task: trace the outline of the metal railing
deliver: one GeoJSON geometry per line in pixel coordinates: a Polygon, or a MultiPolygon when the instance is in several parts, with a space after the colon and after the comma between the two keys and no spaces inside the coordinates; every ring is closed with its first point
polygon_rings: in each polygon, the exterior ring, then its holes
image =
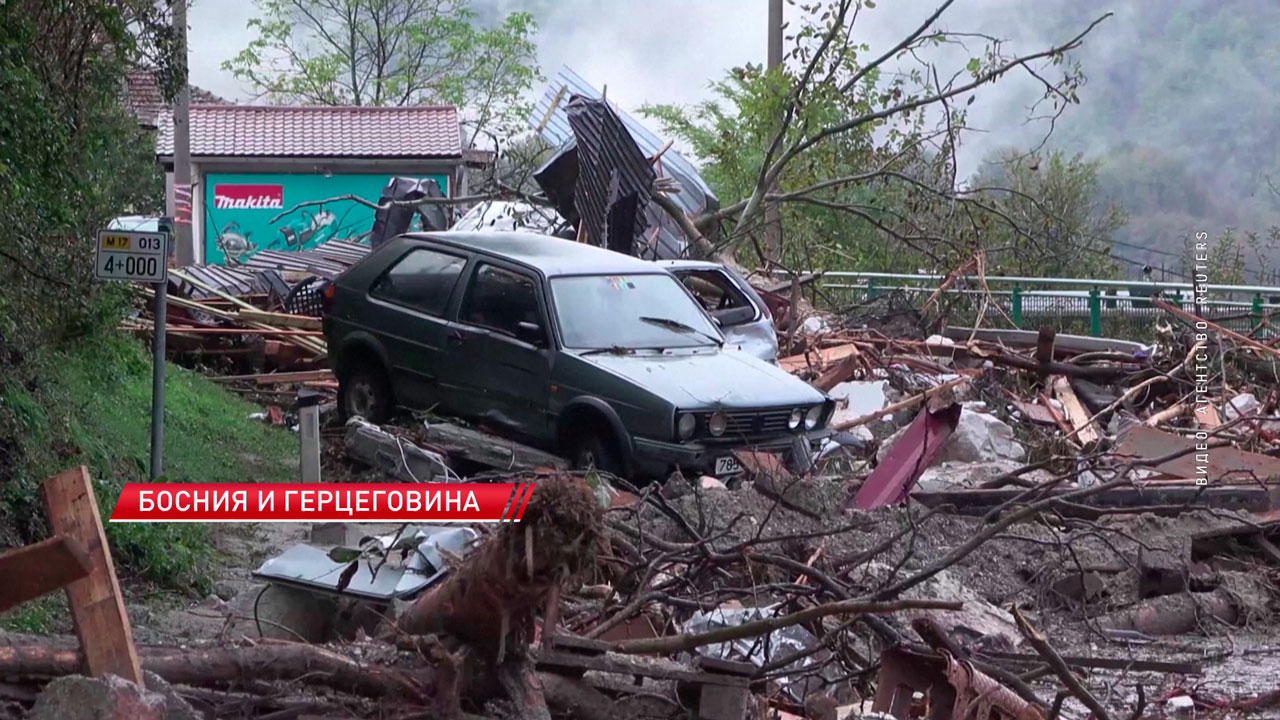
{"type": "MultiPolygon", "coordinates": [[[[982,322],[985,327],[1037,328],[1048,324],[1059,332],[1117,337],[1149,336],[1156,320],[1170,315],[1151,303],[1153,296],[1175,307],[1192,310],[1194,290],[1202,294],[1199,316],[1239,333],[1266,340],[1280,336],[1270,319],[1280,308],[1280,287],[1227,285],[1207,283],[1197,286],[1184,282],[1117,281],[1074,278],[993,277],[960,276],[941,296],[953,324],[982,322]]],[[[901,293],[918,305],[933,293],[946,276],[938,275],[834,271],[818,274],[819,295],[836,310],[892,293],[901,293]]]]}

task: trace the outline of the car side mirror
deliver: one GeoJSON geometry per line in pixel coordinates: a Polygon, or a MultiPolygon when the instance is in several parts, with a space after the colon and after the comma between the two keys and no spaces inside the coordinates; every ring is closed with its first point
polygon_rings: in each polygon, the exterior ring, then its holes
{"type": "Polygon", "coordinates": [[[519,322],[516,326],[515,338],[540,348],[545,345],[545,337],[541,328],[538,324],[530,322],[519,322]]]}

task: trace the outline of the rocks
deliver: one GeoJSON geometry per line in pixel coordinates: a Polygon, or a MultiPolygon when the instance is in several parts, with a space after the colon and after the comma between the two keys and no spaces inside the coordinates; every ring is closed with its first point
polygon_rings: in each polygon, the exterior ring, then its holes
{"type": "Polygon", "coordinates": [[[164,698],[165,708],[164,720],[204,720],[203,716],[191,707],[168,682],[152,671],[144,671],[143,675],[147,690],[160,695],[164,698]]]}
{"type": "MultiPolygon", "coordinates": [[[[1006,460],[998,460],[990,462],[969,463],[965,462],[943,462],[924,471],[916,484],[916,489],[923,491],[939,491],[977,488],[987,482],[1020,468],[1022,463],[1006,460]]],[[[1048,474],[1041,471],[1033,471],[1021,476],[1033,482],[1040,481],[1040,476],[1048,474]]]]}
{"type": "Polygon", "coordinates": [[[169,716],[167,699],[163,694],[146,690],[118,676],[108,674],[100,679],[81,676],[69,676],[58,678],[49,683],[37,699],[29,716],[33,720],[187,720],[180,715],[169,716]]]}
{"type": "MultiPolygon", "coordinates": [[[[936,467],[944,463],[962,464],[967,463],[997,463],[1003,461],[1023,461],[1027,453],[1015,438],[1012,427],[987,412],[985,404],[980,402],[967,402],[962,404],[963,409],[958,426],[951,435],[934,465],[936,467]]],[[[905,432],[905,427],[883,442],[877,454],[877,462],[881,462],[897,439],[905,432]]]]}

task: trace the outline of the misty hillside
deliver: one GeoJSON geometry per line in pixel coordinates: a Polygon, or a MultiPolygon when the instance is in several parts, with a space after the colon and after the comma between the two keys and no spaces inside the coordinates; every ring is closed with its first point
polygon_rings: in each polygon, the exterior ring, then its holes
{"type": "MultiPolygon", "coordinates": [[[[1129,226],[1118,236],[1117,254],[1167,264],[1177,259],[1131,248],[1127,244],[1183,255],[1183,235],[1200,230],[1216,235],[1227,227],[1264,234],[1280,220],[1280,178],[1280,84],[1276,82],[1280,52],[1271,33],[1280,21],[1280,4],[1247,0],[1182,0],[1175,2],[1085,0],[1073,3],[1035,3],[1034,12],[1051,37],[1062,37],[1106,11],[1115,13],[1076,56],[1089,77],[1078,107],[1072,109],[1054,134],[1054,144],[1102,159],[1101,187],[1107,196],[1130,212],[1129,226]]],[[[1029,24],[1034,13],[1026,6],[1018,19],[1029,24]]]]}

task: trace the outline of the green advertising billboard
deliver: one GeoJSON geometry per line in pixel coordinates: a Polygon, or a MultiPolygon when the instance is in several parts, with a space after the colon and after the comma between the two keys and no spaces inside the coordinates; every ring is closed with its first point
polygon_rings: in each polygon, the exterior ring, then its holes
{"type": "MultiPolygon", "coordinates": [[[[352,195],[377,203],[383,189],[394,176],[369,174],[209,174],[205,176],[204,205],[204,239],[205,263],[225,264],[242,261],[262,250],[308,250],[330,239],[361,241],[372,229],[375,211],[371,207],[349,200],[339,200],[300,208],[274,219],[301,202],[325,200],[345,195],[352,195]]],[[[435,180],[446,195],[449,191],[447,175],[413,176],[435,180]]]]}

